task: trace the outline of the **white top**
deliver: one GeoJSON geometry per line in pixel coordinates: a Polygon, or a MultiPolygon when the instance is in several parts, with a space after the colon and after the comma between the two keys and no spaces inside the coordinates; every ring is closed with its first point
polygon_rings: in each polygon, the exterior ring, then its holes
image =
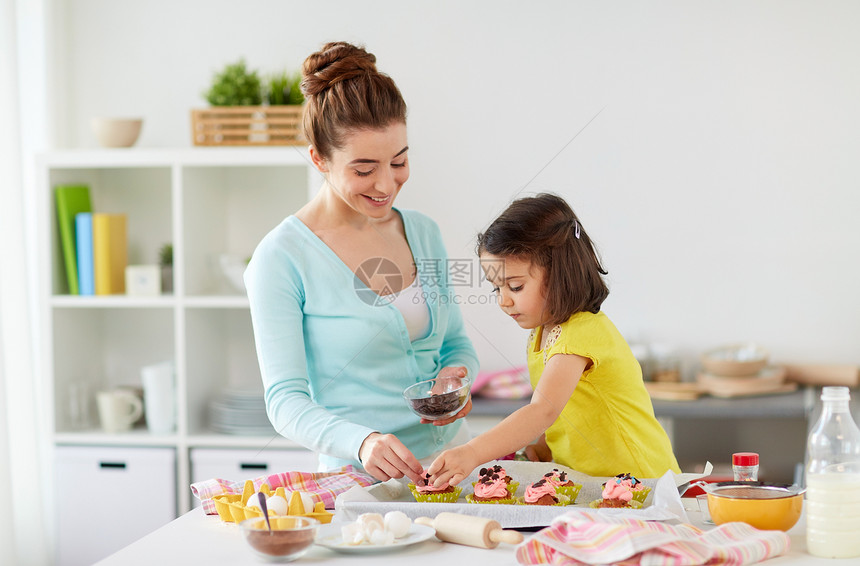
{"type": "Polygon", "coordinates": [[[431,326],[430,312],[423,289],[417,276],[413,283],[399,292],[391,295],[387,295],[385,299],[393,299],[391,304],[397,308],[403,316],[411,342],[425,337],[429,334],[431,326]]]}

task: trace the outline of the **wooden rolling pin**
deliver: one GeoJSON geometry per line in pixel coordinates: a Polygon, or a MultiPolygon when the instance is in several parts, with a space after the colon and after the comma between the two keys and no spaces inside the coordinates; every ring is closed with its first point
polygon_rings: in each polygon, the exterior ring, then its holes
{"type": "Polygon", "coordinates": [[[442,512],[437,515],[435,520],[427,517],[418,517],[414,522],[418,524],[429,526],[435,529],[437,538],[443,541],[482,548],[495,548],[501,542],[512,544],[517,544],[523,541],[523,535],[516,531],[502,529],[500,523],[494,520],[478,517],[448,512],[442,512]]]}

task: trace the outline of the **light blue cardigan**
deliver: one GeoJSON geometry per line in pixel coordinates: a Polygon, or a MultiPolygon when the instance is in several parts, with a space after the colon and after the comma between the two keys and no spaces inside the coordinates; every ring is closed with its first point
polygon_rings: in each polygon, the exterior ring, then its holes
{"type": "Polygon", "coordinates": [[[428,335],[411,343],[401,311],[387,302],[368,300],[369,289],[361,283],[339,257],[296,217],[290,216],[263,238],[253,255],[244,276],[247,290],[268,415],[278,433],[320,453],[322,470],[349,464],[361,467],[357,455],[362,441],[373,432],[393,433],[421,460],[445,445],[459,430],[461,420],[442,427],[419,423],[419,417],[411,412],[401,394],[405,386],[434,377],[445,366],[465,366],[473,380],[478,370],[477,355],[465,331],[462,316],[448,283],[447,256],[439,228],[431,219],[415,211],[399,210],[431,313],[431,329],[428,335]]]}

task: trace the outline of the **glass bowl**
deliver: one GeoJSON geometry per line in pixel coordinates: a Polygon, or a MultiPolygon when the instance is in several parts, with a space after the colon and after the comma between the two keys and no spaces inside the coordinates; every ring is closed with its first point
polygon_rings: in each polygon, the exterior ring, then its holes
{"type": "Polygon", "coordinates": [[[313,518],[297,516],[270,517],[272,531],[270,533],[265,519],[261,517],[246,519],[239,523],[245,539],[256,555],[266,561],[273,562],[288,562],[296,559],[303,555],[313,544],[320,522],[313,518]]]}
{"type": "Polygon", "coordinates": [[[442,420],[456,415],[466,404],[469,398],[471,381],[468,377],[449,376],[451,377],[439,377],[414,384],[404,390],[403,395],[412,411],[419,416],[428,420],[442,420]]]}

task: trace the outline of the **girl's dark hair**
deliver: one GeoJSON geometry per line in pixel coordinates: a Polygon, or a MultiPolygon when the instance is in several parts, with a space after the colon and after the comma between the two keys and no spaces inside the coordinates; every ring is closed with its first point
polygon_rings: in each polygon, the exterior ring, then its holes
{"type": "Polygon", "coordinates": [[[479,256],[486,253],[501,257],[513,257],[531,262],[543,268],[548,320],[544,324],[560,324],[576,313],[585,311],[598,313],[609,292],[602,276],[607,274],[602,265],[595,247],[570,206],[560,197],[553,194],[544,193],[515,200],[478,238],[477,252],[479,256]]]}
{"type": "Polygon", "coordinates": [[[381,129],[394,122],[406,123],[406,105],[397,86],[389,76],[377,71],[375,56],[364,49],[345,42],[331,42],[323,46],[321,50],[308,56],[304,62],[301,89],[306,101],[303,113],[303,132],[306,139],[319,153],[323,158],[330,159],[332,150],[343,148],[344,136],[355,131],[365,129],[381,129]]]}

